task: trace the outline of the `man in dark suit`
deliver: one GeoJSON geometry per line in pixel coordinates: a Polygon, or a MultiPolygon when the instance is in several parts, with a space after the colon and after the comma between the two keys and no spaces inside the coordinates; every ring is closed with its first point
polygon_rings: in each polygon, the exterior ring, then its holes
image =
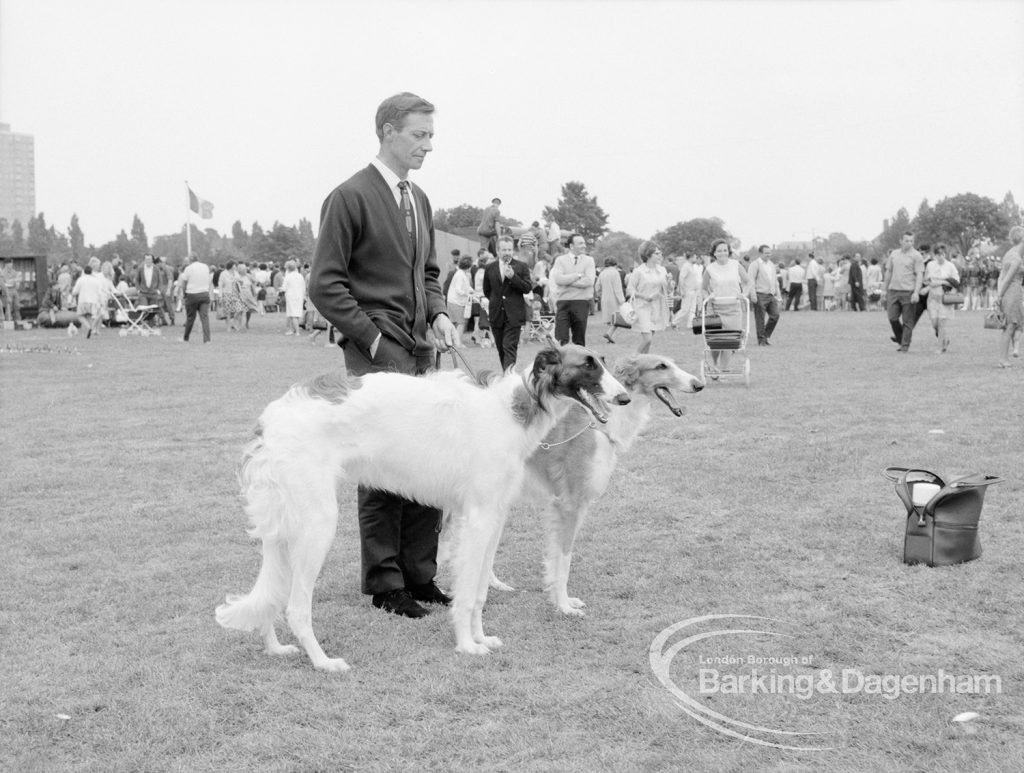
{"type": "Polygon", "coordinates": [[[522,327],[527,318],[528,308],[524,295],[532,293],[533,286],[528,263],[513,259],[513,240],[508,236],[499,238],[497,245],[498,259],[484,268],[483,291],[489,302],[488,316],[502,370],[506,371],[515,365],[522,327]]]}
{"type": "MultiPolygon", "coordinates": [[[[430,202],[422,190],[406,179],[411,169],[419,169],[432,146],[434,105],[414,94],[402,93],[385,100],[376,111],[376,131],[381,147],[373,162],[336,188],[325,200],[308,285],[309,298],[316,308],[340,334],[347,370],[354,375],[386,371],[420,375],[432,366],[434,347],[453,346],[457,331],[448,317],[440,283],[430,202]]],[[[419,601],[446,604],[451,601],[434,583],[441,511],[377,490],[361,487],[357,495],[362,549],[362,588],[377,608],[416,619],[428,613],[419,601]]]]}
{"type": "Polygon", "coordinates": [[[155,262],[152,254],[146,253],[143,258],[143,263],[138,268],[134,277],[134,283],[139,292],[137,306],[155,306],[162,318],[165,325],[169,324],[164,305],[164,289],[166,285],[166,276],[160,266],[155,262]]]}

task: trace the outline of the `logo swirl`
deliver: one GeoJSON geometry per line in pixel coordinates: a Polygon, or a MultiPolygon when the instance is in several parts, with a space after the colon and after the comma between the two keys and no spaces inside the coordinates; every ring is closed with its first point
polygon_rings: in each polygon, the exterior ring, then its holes
{"type": "Polygon", "coordinates": [[[649,654],[651,667],[660,682],[675,698],[674,702],[688,715],[714,730],[749,743],[781,749],[803,751],[826,751],[836,747],[797,745],[780,742],[793,737],[823,735],[819,733],[783,730],[754,725],[730,718],[700,703],[675,684],[671,676],[671,665],[674,658],[692,644],[719,636],[756,634],[776,637],[793,638],[789,635],[766,630],[742,628],[729,628],[693,634],[669,646],[669,640],[678,632],[686,628],[711,621],[744,619],[776,622],[771,618],[748,615],[727,615],[708,615],[689,619],[673,624],[659,633],[651,643],[649,654]],[[778,740],[766,740],[752,733],[778,740]]]}

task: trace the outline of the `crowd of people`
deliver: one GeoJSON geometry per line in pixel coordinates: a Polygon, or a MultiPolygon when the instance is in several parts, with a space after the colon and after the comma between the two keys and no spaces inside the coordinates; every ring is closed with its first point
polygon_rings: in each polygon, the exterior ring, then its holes
{"type": "MultiPolygon", "coordinates": [[[[148,324],[155,326],[176,326],[178,314],[185,312],[187,325],[190,310],[188,300],[193,300],[192,317],[202,320],[209,341],[209,312],[224,322],[226,332],[243,332],[249,329],[252,316],[283,311],[285,320],[282,332],[286,335],[299,335],[303,326],[314,339],[328,327],[307,301],[306,284],[311,265],[293,260],[280,262],[228,261],[210,266],[193,256],[180,267],[147,252],[140,261],[123,262],[119,257],[104,261],[92,256],[83,265],[74,259],[51,267],[37,322],[41,325],[67,327],[69,337],[81,330],[90,338],[104,327],[123,324],[122,314],[140,309],[145,311],[148,324]],[[204,269],[210,275],[205,280],[199,276],[204,269]],[[201,305],[198,299],[201,294],[205,299],[201,305]]],[[[7,319],[20,319],[18,306],[8,302],[5,292],[2,296],[7,319]]]]}
{"type": "MultiPolygon", "coordinates": [[[[726,296],[748,298],[759,346],[769,346],[783,311],[886,311],[899,351],[907,352],[914,327],[926,314],[938,342],[937,353],[949,351],[953,309],[979,310],[999,308],[1011,332],[1008,336],[1012,352],[1000,358],[1019,356],[1019,326],[1014,310],[1002,310],[1008,296],[1013,309],[1013,281],[1000,279],[1008,271],[1006,258],[984,257],[976,247],[965,255],[943,244],[914,246],[914,234],[905,234],[900,246],[882,259],[864,259],[859,253],[842,255],[829,264],[819,260],[813,252],[787,262],[774,260],[772,247],[762,244],[756,252],[737,258],[728,239],[716,240],[705,255],[686,254],[666,259],[656,241],[643,241],[629,271],[623,271],[617,258],[606,258],[598,271],[583,235],[571,234],[565,239],[539,241],[532,226],[514,239],[508,232],[494,241],[510,260],[514,250],[516,269],[497,296],[482,287],[487,268],[499,259],[485,246],[474,257],[453,252],[452,268],[443,286],[449,313],[456,322],[459,345],[491,347],[492,300],[498,296],[503,320],[510,306],[518,309],[512,316],[527,322],[512,326],[502,323],[499,361],[503,368],[516,360],[508,339],[530,336],[526,326],[543,323],[558,341],[585,345],[588,321],[595,313],[603,326],[602,339],[613,344],[622,323],[618,310],[628,302],[635,317],[630,329],[639,334],[637,353],[649,352],[656,332],[681,326],[690,327],[702,312],[704,299],[719,297],[709,308],[727,327],[745,327],[738,304],[722,301],[726,296]],[[905,264],[908,247],[918,257],[920,276],[905,264]],[[519,276],[527,271],[532,288],[519,276]]],[[[728,368],[729,351],[713,352],[714,365],[728,368]]]]}

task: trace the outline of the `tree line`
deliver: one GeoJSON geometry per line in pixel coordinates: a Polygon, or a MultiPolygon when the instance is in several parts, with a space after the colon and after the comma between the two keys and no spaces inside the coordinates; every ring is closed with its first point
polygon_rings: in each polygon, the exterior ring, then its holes
{"type": "MultiPolygon", "coordinates": [[[[10,224],[0,217],[0,256],[46,255],[49,263],[55,265],[73,260],[82,262],[93,256],[107,261],[118,255],[125,263],[140,262],[145,253],[167,257],[172,264],[182,263],[187,253],[187,241],[184,229],[177,233],[156,236],[151,241],[138,214],[134,215],[130,233],[122,229],[114,239],[101,245],[87,244],[77,214],[72,215],[67,231],[63,232],[46,223],[45,214],[40,212],[29,220],[27,232],[18,220],[10,224]]],[[[229,236],[210,228],[200,230],[195,224],[191,225],[191,248],[204,262],[221,263],[231,259],[258,262],[282,262],[292,258],[304,263],[311,260],[315,241],[311,222],[303,217],[295,227],[276,222],[268,231],[255,221],[248,232],[239,220],[234,223],[229,236]]]]}
{"type": "MultiPolygon", "coordinates": [[[[842,231],[816,237],[807,243],[774,246],[777,259],[804,258],[809,250],[828,262],[844,254],[861,253],[865,258],[882,257],[899,245],[900,237],[907,230],[914,232],[918,243],[934,244],[943,242],[965,255],[975,245],[992,253],[1005,241],[1009,226],[1022,223],[1022,210],[1009,191],[1001,203],[970,192],[944,198],[933,207],[924,199],[913,218],[904,206],[884,221],[882,231],[870,241],[851,241],[842,231]]],[[[30,219],[26,233],[20,222],[0,219],[0,256],[45,254],[52,264],[95,256],[105,261],[117,255],[127,262],[139,261],[146,252],[165,256],[173,263],[181,262],[187,252],[185,231],[149,239],[141,219],[134,214],[130,232],[123,231],[102,246],[87,245],[77,214],[72,216],[66,233],[47,225],[43,212],[30,219]]],[[[248,231],[236,220],[229,235],[191,225],[192,248],[205,262],[220,263],[230,259],[259,262],[310,261],[316,239],[310,221],[304,218],[294,227],[275,222],[268,231],[255,221],[248,231]]],[[[582,234],[592,246],[592,255],[600,261],[612,256],[629,269],[642,238],[620,231],[609,230],[609,216],[582,182],[570,181],[561,186],[561,194],[554,206],[544,206],[539,220],[558,223],[564,235],[573,232],[582,234]]],[[[699,217],[680,221],[652,235],[667,256],[705,252],[716,238],[736,241],[720,217],[699,217]]],[[[449,232],[476,228],[484,209],[468,204],[434,211],[434,227],[449,232]]],[[[517,219],[502,216],[501,225],[516,227],[523,225],[517,219]]],[[[747,251],[756,251],[758,244],[751,244],[747,251]]]]}
{"type": "MultiPolygon", "coordinates": [[[[864,258],[882,258],[899,245],[901,235],[906,231],[913,231],[919,244],[945,243],[965,255],[972,246],[980,246],[983,252],[994,252],[1005,242],[1009,226],[1023,222],[1021,209],[1009,191],[999,205],[990,198],[968,193],[944,198],[933,207],[925,199],[912,219],[902,206],[894,217],[884,220],[882,231],[870,241],[853,241],[840,231],[806,241],[772,245],[777,259],[788,262],[796,258],[804,259],[812,250],[819,259],[830,262],[843,255],[860,253],[864,258]]],[[[600,262],[609,257],[616,258],[625,269],[629,269],[643,239],[622,231],[611,231],[608,226],[608,215],[580,181],[564,183],[557,204],[543,207],[541,218],[545,223],[557,222],[563,234],[574,232],[583,234],[592,246],[591,253],[600,262]]],[[[651,235],[667,256],[695,253],[704,254],[716,238],[736,241],[720,217],[698,217],[680,221],[651,235]]],[[[473,228],[480,222],[484,209],[467,204],[435,211],[434,226],[445,231],[473,228]]],[[[519,221],[501,217],[503,225],[520,226],[519,221]]],[[[752,244],[746,247],[746,253],[755,253],[760,244],[752,244]]]]}

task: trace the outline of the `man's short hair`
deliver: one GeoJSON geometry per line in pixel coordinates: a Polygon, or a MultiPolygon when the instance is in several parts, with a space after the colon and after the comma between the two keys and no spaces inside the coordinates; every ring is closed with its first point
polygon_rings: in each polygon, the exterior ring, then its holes
{"type": "Polygon", "coordinates": [[[491,203],[494,204],[499,205],[502,203],[500,198],[494,197],[496,198],[492,198],[491,203]]]}
{"type": "Polygon", "coordinates": [[[498,244],[507,243],[514,246],[514,239],[509,236],[501,236],[497,241],[498,244]]]}
{"type": "Polygon", "coordinates": [[[412,113],[421,113],[432,114],[435,110],[435,106],[428,101],[410,92],[403,92],[385,99],[377,109],[375,124],[378,140],[383,140],[383,128],[385,124],[391,124],[395,129],[400,131],[403,127],[406,116],[412,113]]]}
{"type": "Polygon", "coordinates": [[[1016,225],[1011,228],[1008,235],[1009,239],[1012,241],[1016,238],[1020,237],[1024,237],[1024,226],[1016,225]]]}
{"type": "Polygon", "coordinates": [[[903,236],[907,236],[914,237],[914,232],[909,230],[907,230],[901,235],[903,236]]]}
{"type": "Polygon", "coordinates": [[[579,237],[584,239],[584,244],[586,244],[586,240],[584,236],[577,232],[573,232],[568,236],[566,240],[566,244],[570,246],[573,244],[575,238],[579,237]]]}
{"type": "Polygon", "coordinates": [[[461,255],[461,251],[458,249],[454,249],[450,251],[452,256],[457,258],[461,255]]]}
{"type": "Polygon", "coordinates": [[[758,252],[762,254],[766,252],[766,251],[770,249],[769,245],[763,244],[758,247],[758,252]]]}

